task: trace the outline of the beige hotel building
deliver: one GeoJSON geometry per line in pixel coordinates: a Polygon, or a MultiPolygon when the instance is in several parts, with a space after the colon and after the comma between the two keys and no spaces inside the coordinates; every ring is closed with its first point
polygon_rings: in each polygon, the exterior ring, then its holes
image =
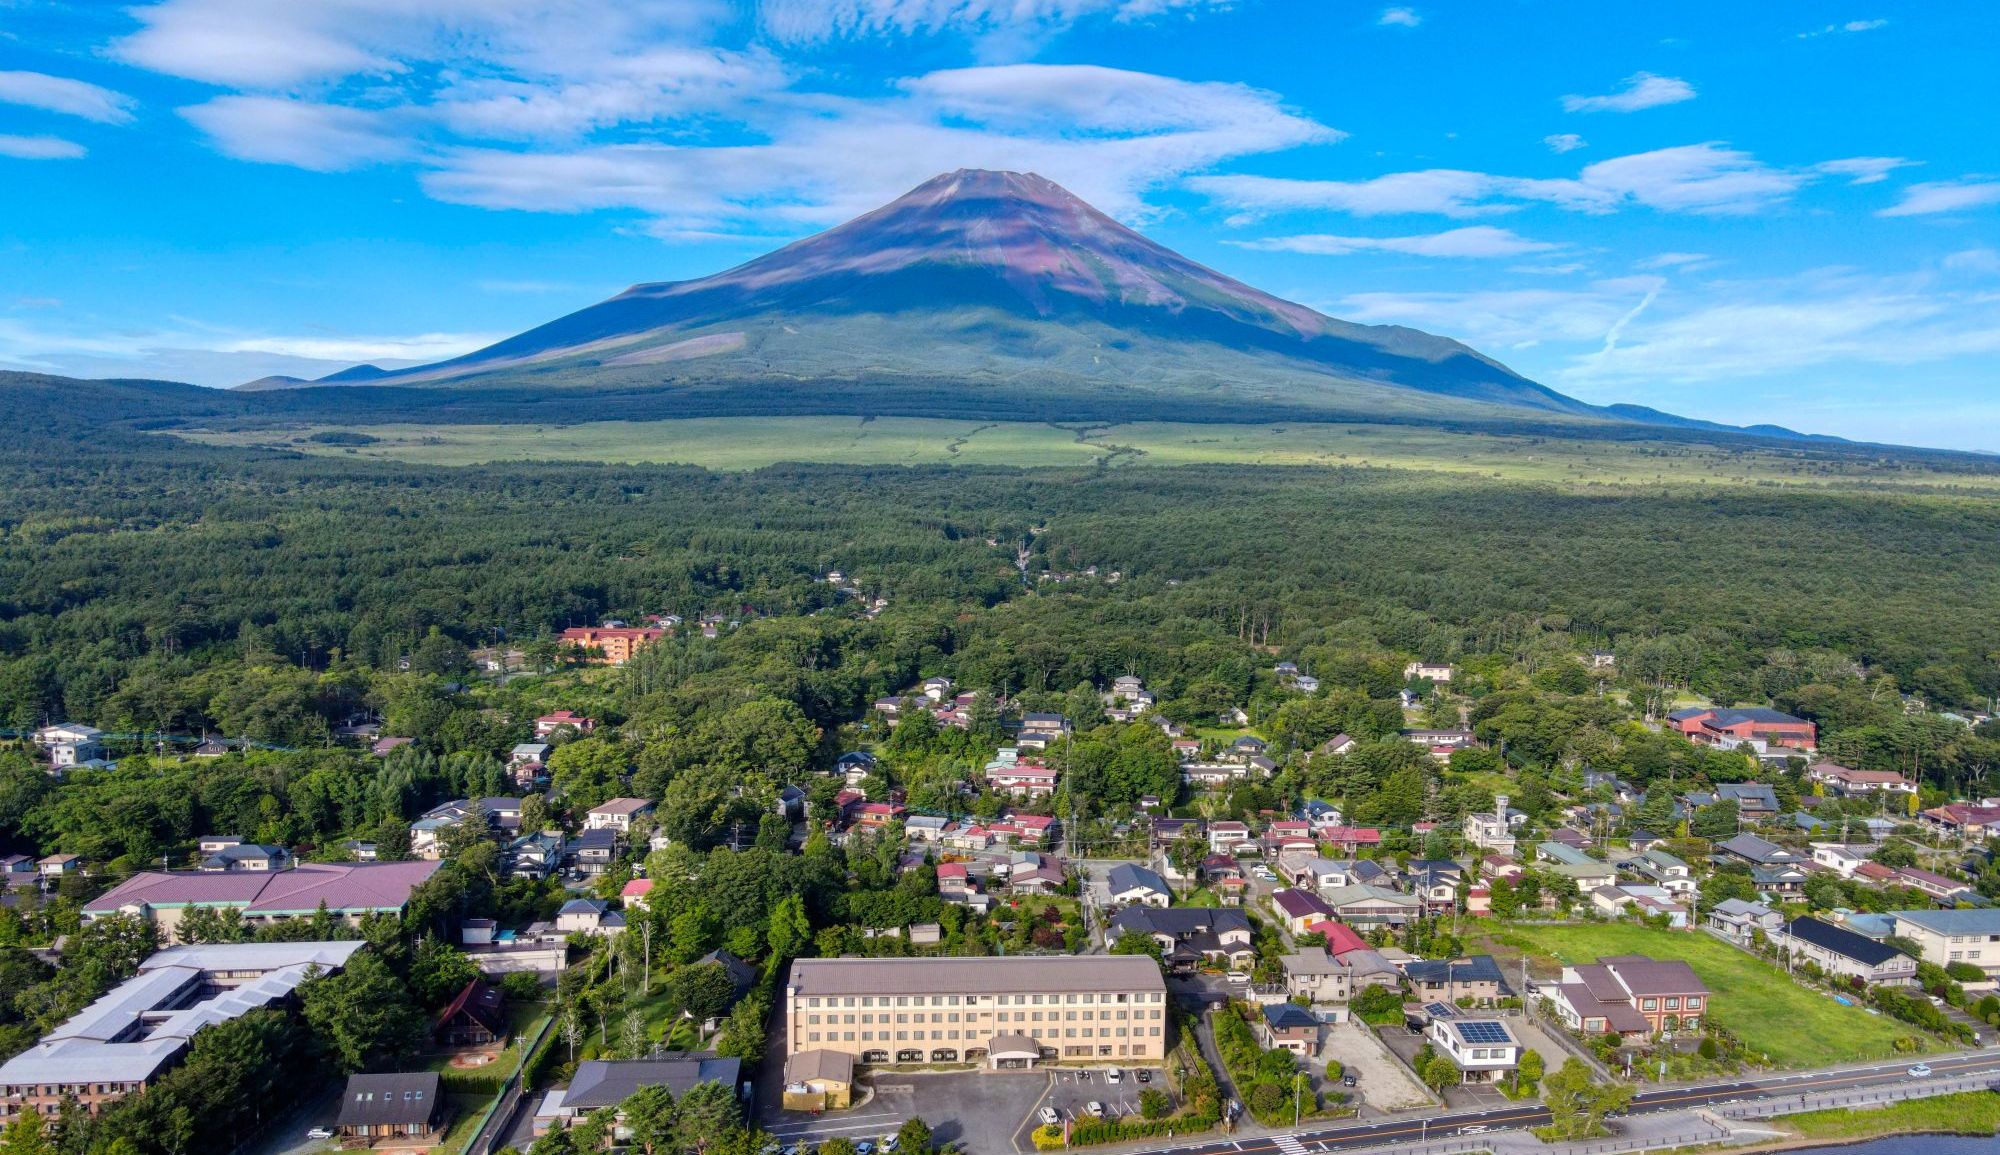
{"type": "Polygon", "coordinates": [[[1050,1061],[1152,1063],[1163,1060],[1169,1044],[1166,988],[1157,964],[1149,956],[1022,956],[1016,957],[881,959],[800,959],[793,963],[787,987],[788,1057],[822,1049],[844,1053],[865,1064],[978,1063],[997,1068],[1023,1068],[1050,1061]]]}

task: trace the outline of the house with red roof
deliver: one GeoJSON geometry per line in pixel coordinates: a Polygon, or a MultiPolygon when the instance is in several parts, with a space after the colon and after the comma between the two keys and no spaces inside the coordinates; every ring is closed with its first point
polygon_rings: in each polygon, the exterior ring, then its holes
{"type": "Polygon", "coordinates": [[[539,739],[547,737],[566,726],[580,733],[588,734],[594,730],[596,723],[594,719],[581,715],[569,710],[560,710],[538,717],[535,722],[535,737],[539,739]]]}
{"type": "Polygon", "coordinates": [[[1697,707],[1672,712],[1667,717],[1667,723],[1683,735],[1700,744],[1730,747],[1747,742],[1762,742],[1768,747],[1810,749],[1816,745],[1816,727],[1814,723],[1768,707],[1749,707],[1727,708],[1697,707]]]}
{"type": "Polygon", "coordinates": [[[1319,840],[1342,853],[1350,855],[1362,847],[1380,847],[1382,840],[1380,829],[1372,827],[1335,826],[1323,829],[1318,834],[1319,840]]]}

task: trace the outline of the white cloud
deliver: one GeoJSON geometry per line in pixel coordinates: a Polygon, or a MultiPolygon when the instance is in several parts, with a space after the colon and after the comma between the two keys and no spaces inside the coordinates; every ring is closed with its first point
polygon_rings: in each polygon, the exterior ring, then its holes
{"type": "Polygon", "coordinates": [[[1321,181],[1229,175],[1196,177],[1190,186],[1246,216],[1296,209],[1338,210],[1360,216],[1412,213],[1465,217],[1511,211],[1529,203],[1545,203],[1576,212],[1603,213],[1638,205],[1661,211],[1707,214],[1747,214],[1777,205],[1820,174],[1812,170],[1786,170],[1763,164],[1750,154],[1713,142],[1617,157],[1587,165],[1573,178],[1517,178],[1460,170],[1430,170],[1390,174],[1362,181],[1321,181]]]}
{"type": "Polygon", "coordinates": [[[219,150],[238,159],[288,165],[320,172],[341,171],[401,157],[409,152],[409,142],[395,130],[391,114],[351,107],[269,96],[231,95],[179,110],[214,141],[219,150]]]}
{"type": "Polygon", "coordinates": [[[804,225],[830,224],[873,208],[940,172],[967,166],[1040,172],[1114,215],[1143,220],[1147,190],[1234,157],[1339,139],[1340,133],[1283,108],[1273,95],[1237,85],[1194,82],[1094,66],[1011,65],[935,72],[902,82],[896,99],[869,101],[825,97],[796,107],[775,103],[760,119],[761,142],[726,145],[626,144],[537,153],[471,148],[447,149],[422,182],[438,199],[492,208],[571,212],[623,208],[651,214],[656,235],[762,232],[774,222],[804,225]]]}
{"type": "Polygon", "coordinates": [[[1828,35],[1851,34],[1875,30],[1886,26],[1891,22],[1886,19],[1859,19],[1838,23],[1829,24],[1818,29],[1797,33],[1799,39],[1808,39],[1828,35]]]}
{"type": "Polygon", "coordinates": [[[1981,208],[2000,203],[2000,180],[1964,180],[1956,181],[1917,183],[1907,187],[1896,204],[1878,211],[1877,216],[1892,217],[1939,214],[1981,208]]]}
{"type": "Polygon", "coordinates": [[[1410,7],[1390,7],[1383,10],[1376,23],[1383,26],[1396,26],[1412,28],[1418,27],[1422,22],[1422,16],[1410,7]]]}
{"type": "Polygon", "coordinates": [[[1433,234],[1393,237],[1365,237],[1313,234],[1274,237],[1235,243],[1245,248],[1272,251],[1285,251],[1323,255],[1342,255],[1371,251],[1439,258],[1503,258],[1553,251],[1563,246],[1529,239],[1506,229],[1487,226],[1470,226],[1433,234]]]}
{"type": "Polygon", "coordinates": [[[1685,268],[1708,263],[1711,259],[1708,254],[1693,252],[1670,251],[1660,253],[1652,257],[1635,262],[1634,267],[1644,270],[1654,271],[1672,268],[1685,268]]]}
{"type": "Polygon", "coordinates": [[[1567,153],[1587,147],[1588,143],[1583,137],[1574,133],[1562,133],[1547,136],[1543,138],[1543,143],[1552,151],[1559,154],[1567,153]]]}
{"type": "Polygon", "coordinates": [[[0,134],[0,156],[28,160],[74,159],[84,157],[88,151],[81,145],[55,136],[29,136],[0,134]]]}
{"type": "Polygon", "coordinates": [[[0,103],[21,105],[109,124],[120,124],[130,122],[135,101],[127,95],[83,81],[28,71],[0,71],[0,103]]]}
{"type": "Polygon", "coordinates": [[[122,376],[175,380],[222,388],[273,374],[313,378],[366,361],[384,368],[399,368],[458,355],[497,341],[503,334],[447,333],[377,336],[254,334],[234,333],[195,323],[143,331],[75,330],[49,326],[33,326],[0,316],[0,366],[82,377],[122,376]]]}
{"type": "Polygon", "coordinates": [[[1571,94],[1562,98],[1563,107],[1569,112],[1632,112],[1692,100],[1697,95],[1694,87],[1685,80],[1641,72],[1628,77],[1618,90],[1608,94],[1589,96],[1571,94]]]}
{"type": "Polygon", "coordinates": [[[1090,16],[1107,16],[1126,22],[1149,19],[1179,11],[1229,7],[1232,0],[763,0],[759,7],[759,21],[766,32],[782,43],[805,44],[862,36],[909,36],[944,32],[979,33],[1058,30],[1090,16]]]}
{"type": "Polygon", "coordinates": [[[1856,157],[1823,162],[1812,167],[1813,172],[1848,177],[1850,185],[1863,185],[1883,182],[1891,171],[1919,163],[1904,158],[1890,157],[1856,157]]]}
{"type": "Polygon", "coordinates": [[[2000,250],[1982,247],[1957,251],[1946,256],[1941,263],[1944,268],[1956,272],[1967,272],[1979,274],[2000,274],[2000,250]]]}

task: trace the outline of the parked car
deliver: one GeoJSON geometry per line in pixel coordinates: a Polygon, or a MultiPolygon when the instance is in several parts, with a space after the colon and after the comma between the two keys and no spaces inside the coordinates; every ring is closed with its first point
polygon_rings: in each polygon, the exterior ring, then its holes
{"type": "Polygon", "coordinates": [[[875,1155],[876,1147],[875,1143],[870,1140],[861,1140],[855,1144],[856,1155],[875,1155]]]}
{"type": "Polygon", "coordinates": [[[1107,1073],[1106,1082],[1113,1085],[1121,1084],[1123,1076],[1122,1070],[1114,1068],[1107,1073]]]}
{"type": "Polygon", "coordinates": [[[1060,1116],[1054,1108],[1049,1106],[1043,1106],[1040,1111],[1040,1118],[1045,1125],[1054,1126],[1060,1124],[1060,1116]]]}
{"type": "Polygon", "coordinates": [[[1103,1103],[1095,1100],[1088,1102],[1086,1108],[1087,1113],[1093,1117],[1101,1119],[1105,1117],[1105,1108],[1103,1103]]]}
{"type": "Polygon", "coordinates": [[[1353,1087],[1357,1086],[1357,1077],[1351,1073],[1344,1073],[1342,1077],[1341,1082],[1344,1087],[1353,1087]]]}
{"type": "Polygon", "coordinates": [[[1142,1084],[1149,1083],[1151,1079],[1151,1072],[1146,1069],[1139,1069],[1136,1073],[1137,1080],[1142,1084]]]}
{"type": "Polygon", "coordinates": [[[1928,1064],[1920,1063],[1909,1068],[1907,1072],[1910,1077],[1917,1078],[1923,1078],[1931,1076],[1934,1072],[1928,1064]]]}
{"type": "Polygon", "coordinates": [[[324,1127],[313,1127],[306,1133],[306,1137],[311,1140],[323,1140],[333,1138],[334,1133],[331,1129],[324,1127]]]}

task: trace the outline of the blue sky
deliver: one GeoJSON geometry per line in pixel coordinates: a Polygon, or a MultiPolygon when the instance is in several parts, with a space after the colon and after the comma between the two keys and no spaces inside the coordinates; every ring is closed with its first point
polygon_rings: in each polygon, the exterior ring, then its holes
{"type": "Polygon", "coordinates": [[[986,166],[1039,171],[1174,248],[1259,286],[1354,321],[1407,323],[1463,339],[1536,379],[1591,402],[1632,401],[1731,423],[1768,422],[1868,439],[2000,451],[2000,41],[1985,3],[1618,5],[1499,1],[1385,6],[1334,0],[430,0],[167,0],[129,5],[0,0],[0,364],[87,375],[154,375],[225,386],[275,371],[314,375],[362,360],[402,364],[458,353],[645,281],[701,276],[869,209],[941,170],[986,166]]]}

